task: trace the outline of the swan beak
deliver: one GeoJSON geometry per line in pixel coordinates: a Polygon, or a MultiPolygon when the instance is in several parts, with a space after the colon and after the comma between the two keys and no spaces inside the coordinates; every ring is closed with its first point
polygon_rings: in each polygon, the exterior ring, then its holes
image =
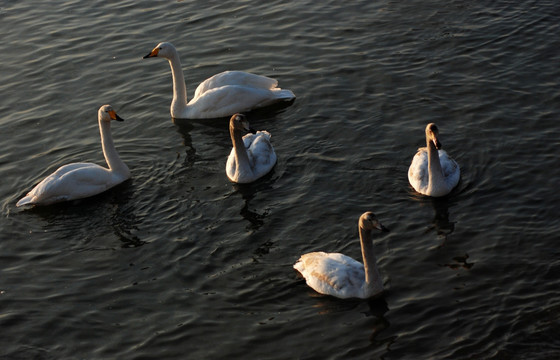
{"type": "Polygon", "coordinates": [[[151,52],[143,57],[143,59],[149,58],[152,57],[157,57],[159,50],[158,48],[154,48],[151,52]]]}
{"type": "Polygon", "coordinates": [[[438,138],[434,138],[433,140],[434,146],[435,144],[436,149],[438,149],[438,150],[442,148],[442,145],[438,138]]]}
{"type": "MultiPolygon", "coordinates": [[[[250,126],[250,124],[246,121],[244,121],[242,122],[244,130],[250,133],[255,134],[256,134],[256,130],[250,126]]],[[[243,115],[239,115],[241,116],[245,117],[243,115]]]]}
{"type": "Polygon", "coordinates": [[[375,225],[376,229],[377,229],[383,232],[389,232],[391,231],[380,223],[378,221],[375,225]]]}
{"type": "Polygon", "coordinates": [[[112,111],[109,111],[109,114],[112,120],[120,121],[124,121],[124,119],[119,116],[114,110],[110,110],[112,111]]]}

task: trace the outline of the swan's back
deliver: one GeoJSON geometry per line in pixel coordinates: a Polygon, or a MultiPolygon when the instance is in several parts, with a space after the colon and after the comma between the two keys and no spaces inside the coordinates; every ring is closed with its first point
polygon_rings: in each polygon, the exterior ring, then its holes
{"type": "Polygon", "coordinates": [[[257,134],[248,134],[243,137],[243,140],[255,172],[259,173],[264,172],[268,172],[275,164],[278,159],[270,141],[272,135],[267,131],[257,131],[257,134]]]}
{"type": "MultiPolygon", "coordinates": [[[[409,182],[417,192],[426,195],[431,195],[428,190],[429,184],[428,153],[427,148],[423,147],[418,149],[409,168],[408,175],[409,182]]],[[[458,184],[460,177],[460,170],[459,166],[455,160],[449,156],[445,150],[439,149],[438,154],[445,181],[445,191],[449,192],[458,184]]]]}
{"type": "Polygon", "coordinates": [[[194,98],[198,97],[208,90],[224,86],[236,85],[269,90],[275,89],[277,87],[278,81],[272,78],[240,71],[227,71],[220,73],[213,76],[200,83],[195,92],[194,98]]]}
{"type": "Polygon", "coordinates": [[[277,156],[270,141],[271,136],[269,132],[265,131],[258,131],[254,134],[246,134],[243,138],[244,147],[247,154],[251,171],[246,173],[242,172],[243,168],[239,169],[236,163],[235,149],[232,149],[228,158],[226,166],[226,173],[231,180],[238,183],[247,183],[252,182],[265,175],[272,170],[277,161],[277,156]]]}
{"type": "Polygon", "coordinates": [[[365,276],[363,264],[343,254],[337,253],[313,252],[301,256],[299,260],[292,266],[305,278],[307,285],[316,291],[322,294],[329,295],[341,298],[366,298],[371,294],[365,294],[365,276]]]}

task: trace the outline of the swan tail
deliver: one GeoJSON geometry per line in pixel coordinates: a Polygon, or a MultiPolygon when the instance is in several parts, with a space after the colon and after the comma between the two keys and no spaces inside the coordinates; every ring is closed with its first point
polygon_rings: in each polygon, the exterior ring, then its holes
{"type": "Polygon", "coordinates": [[[29,195],[26,195],[26,196],[19,200],[16,204],[17,207],[25,206],[26,205],[30,205],[34,204],[34,197],[29,195]]]}
{"type": "Polygon", "coordinates": [[[296,97],[294,93],[290,90],[282,89],[274,89],[276,90],[272,90],[274,94],[276,99],[280,101],[291,101],[295,99],[296,97]]]}

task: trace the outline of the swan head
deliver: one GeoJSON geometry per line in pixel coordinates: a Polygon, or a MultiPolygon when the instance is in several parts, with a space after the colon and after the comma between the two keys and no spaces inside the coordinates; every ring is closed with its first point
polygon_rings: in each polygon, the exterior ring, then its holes
{"type": "Polygon", "coordinates": [[[435,123],[431,123],[426,126],[426,137],[427,141],[432,141],[436,149],[441,149],[442,145],[438,138],[439,134],[439,130],[436,124],[435,123]]]}
{"type": "Polygon", "coordinates": [[[252,128],[247,120],[245,115],[239,113],[235,113],[230,119],[230,131],[244,131],[252,133],[256,133],[256,131],[252,128]]]}
{"type": "Polygon", "coordinates": [[[98,112],[98,116],[99,120],[107,122],[109,122],[113,120],[119,121],[123,121],[125,120],[118,116],[114,110],[111,105],[104,105],[99,108],[98,112]]]}
{"type": "Polygon", "coordinates": [[[177,55],[177,51],[173,44],[172,44],[168,42],[161,42],[148,54],[143,57],[143,58],[158,57],[169,59],[177,55]]]}
{"type": "Polygon", "coordinates": [[[373,212],[368,211],[361,215],[360,219],[359,220],[359,227],[365,230],[372,230],[374,229],[385,232],[388,232],[389,230],[381,224],[373,212]]]}

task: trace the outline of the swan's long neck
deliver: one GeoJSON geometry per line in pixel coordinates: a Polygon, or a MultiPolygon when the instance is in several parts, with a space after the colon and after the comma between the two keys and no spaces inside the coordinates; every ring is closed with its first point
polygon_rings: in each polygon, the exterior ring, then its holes
{"type": "Polygon", "coordinates": [[[129,169],[125,163],[121,160],[117,151],[114,145],[111,133],[110,125],[110,121],[104,121],[100,119],[99,124],[101,139],[103,153],[108,166],[111,172],[127,177],[130,175],[129,169]]]}
{"type": "Polygon", "coordinates": [[[361,246],[364,267],[365,273],[365,280],[366,286],[372,288],[379,287],[381,284],[381,280],[379,272],[377,268],[377,264],[376,259],[374,252],[372,237],[372,230],[367,230],[360,226],[359,225],[359,230],[361,246]]]}
{"type": "Polygon", "coordinates": [[[187,105],[187,93],[186,86],[182,69],[180,59],[178,53],[175,52],[168,60],[169,61],[172,73],[173,87],[173,97],[171,105],[171,113],[172,117],[178,117],[179,115],[187,105]]]}
{"type": "Polygon", "coordinates": [[[252,174],[252,171],[249,159],[242,136],[242,131],[230,126],[230,134],[232,141],[235,153],[236,165],[236,173],[252,174]]]}
{"type": "Polygon", "coordinates": [[[434,142],[427,136],[426,140],[427,142],[428,156],[428,189],[436,189],[442,186],[445,186],[445,180],[439,157],[439,153],[435,146],[434,142]]]}

